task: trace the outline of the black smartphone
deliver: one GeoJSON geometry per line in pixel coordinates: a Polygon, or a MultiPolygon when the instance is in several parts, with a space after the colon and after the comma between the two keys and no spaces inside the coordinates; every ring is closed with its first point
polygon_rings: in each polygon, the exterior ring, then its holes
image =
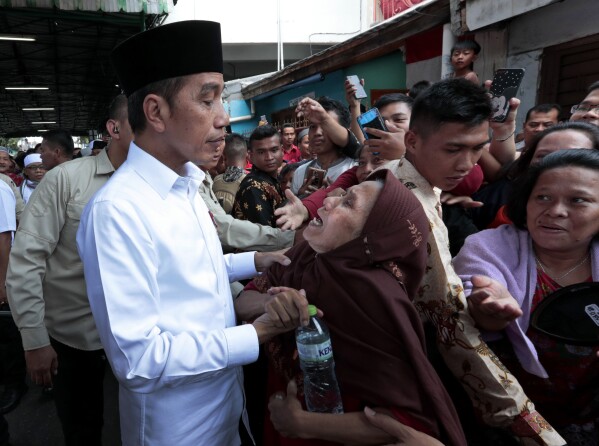
{"type": "Polygon", "coordinates": [[[358,99],[366,98],[367,94],[357,75],[350,75],[346,77],[349,82],[356,88],[355,98],[358,99]]]}
{"type": "Polygon", "coordinates": [[[357,117],[357,121],[366,139],[378,139],[378,137],[368,133],[363,129],[367,127],[373,128],[387,132],[388,130],[385,125],[384,121],[377,108],[372,108],[363,114],[357,117]]]}
{"type": "Polygon", "coordinates": [[[492,105],[492,113],[491,120],[497,122],[504,122],[507,116],[509,109],[509,103],[510,99],[516,96],[524,76],[525,70],[521,68],[513,69],[500,69],[495,72],[490,90],[492,105]]]}

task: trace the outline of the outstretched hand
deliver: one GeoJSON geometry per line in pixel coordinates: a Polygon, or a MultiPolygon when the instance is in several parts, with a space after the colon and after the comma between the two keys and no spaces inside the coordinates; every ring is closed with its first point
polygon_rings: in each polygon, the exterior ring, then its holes
{"type": "Polygon", "coordinates": [[[498,331],[504,329],[509,323],[522,315],[522,311],[518,303],[505,287],[500,283],[488,277],[480,275],[476,275],[471,278],[473,288],[472,292],[468,298],[468,304],[470,312],[476,323],[480,328],[491,331],[498,331]]]}
{"type": "Polygon", "coordinates": [[[275,210],[273,215],[279,217],[276,222],[277,226],[284,230],[297,230],[309,217],[308,211],[299,198],[288,188],[285,192],[288,203],[284,206],[275,210]]]}
{"type": "Polygon", "coordinates": [[[315,100],[311,98],[303,98],[298,104],[295,110],[298,117],[303,117],[313,124],[320,124],[331,118],[327,112],[320,103],[315,100]]]}
{"type": "Polygon", "coordinates": [[[482,207],[484,205],[482,202],[473,200],[470,196],[458,196],[444,191],[441,194],[440,200],[442,204],[451,205],[459,205],[465,209],[472,208],[482,207]]]}
{"type": "Polygon", "coordinates": [[[259,272],[263,272],[264,271],[273,264],[278,263],[284,266],[288,266],[292,261],[286,256],[284,254],[288,249],[282,249],[282,250],[267,252],[256,252],[254,256],[255,269],[259,272]]]}

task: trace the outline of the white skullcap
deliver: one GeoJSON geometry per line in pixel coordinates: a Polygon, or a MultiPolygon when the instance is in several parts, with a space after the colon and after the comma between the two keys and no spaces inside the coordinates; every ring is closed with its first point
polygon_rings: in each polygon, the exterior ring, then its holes
{"type": "Polygon", "coordinates": [[[42,163],[41,155],[38,153],[34,153],[27,155],[24,160],[24,166],[27,167],[31,164],[34,163],[42,163]]]}

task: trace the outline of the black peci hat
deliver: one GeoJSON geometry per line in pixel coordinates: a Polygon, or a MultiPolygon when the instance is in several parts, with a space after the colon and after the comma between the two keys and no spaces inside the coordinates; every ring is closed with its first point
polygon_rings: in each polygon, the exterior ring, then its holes
{"type": "Polygon", "coordinates": [[[564,287],[546,296],[533,312],[531,318],[531,326],[549,336],[564,343],[578,345],[599,345],[599,282],[585,282],[564,287]]]}
{"type": "Polygon", "coordinates": [[[178,22],[158,27],[135,35],[116,46],[111,54],[111,59],[119,81],[119,85],[127,96],[139,89],[153,82],[180,76],[206,72],[223,73],[223,63],[220,24],[215,22],[194,20],[178,22]]]}

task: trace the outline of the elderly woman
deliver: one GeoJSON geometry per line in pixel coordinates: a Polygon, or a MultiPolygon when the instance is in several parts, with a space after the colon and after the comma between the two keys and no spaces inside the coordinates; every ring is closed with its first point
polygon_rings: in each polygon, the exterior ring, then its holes
{"type": "Polygon", "coordinates": [[[411,301],[424,273],[429,225],[420,203],[388,170],[373,173],[366,181],[349,189],[344,196],[327,198],[315,218],[304,231],[305,241],[287,251],[293,265],[287,268],[273,268],[254,282],[255,290],[242,293],[235,305],[240,318],[251,319],[265,309],[285,319],[285,314],[302,311],[309,302],[322,310],[330,332],[345,411],[342,415],[310,413],[303,410],[302,375],[298,365],[293,334],[276,338],[268,347],[270,363],[269,395],[276,395],[269,404],[271,425],[267,423],[264,443],[269,445],[306,444],[384,444],[393,441],[390,436],[372,425],[362,411],[366,406],[382,408],[404,424],[450,445],[464,445],[465,440],[453,405],[426,356],[423,329],[419,316],[411,301]],[[279,433],[286,437],[300,437],[304,441],[284,439],[279,433]],[[279,287],[268,294],[270,286],[279,287]],[[300,390],[296,395],[296,383],[300,390]]]}
{"type": "Polygon", "coordinates": [[[23,174],[24,180],[20,187],[20,191],[25,204],[28,202],[29,198],[47,171],[42,164],[41,155],[37,153],[31,153],[25,157],[23,174]]]}
{"type": "Polygon", "coordinates": [[[479,325],[503,339],[490,344],[501,360],[517,378],[535,405],[567,441],[569,446],[599,445],[597,425],[599,418],[599,367],[598,348],[569,345],[553,339],[530,326],[531,313],[546,296],[564,286],[583,282],[599,280],[599,245],[596,240],[599,229],[599,152],[594,150],[562,150],[547,156],[516,181],[508,205],[508,215],[515,224],[505,225],[470,236],[454,262],[455,271],[461,276],[467,294],[472,293],[469,300],[471,312],[479,325]]]}

